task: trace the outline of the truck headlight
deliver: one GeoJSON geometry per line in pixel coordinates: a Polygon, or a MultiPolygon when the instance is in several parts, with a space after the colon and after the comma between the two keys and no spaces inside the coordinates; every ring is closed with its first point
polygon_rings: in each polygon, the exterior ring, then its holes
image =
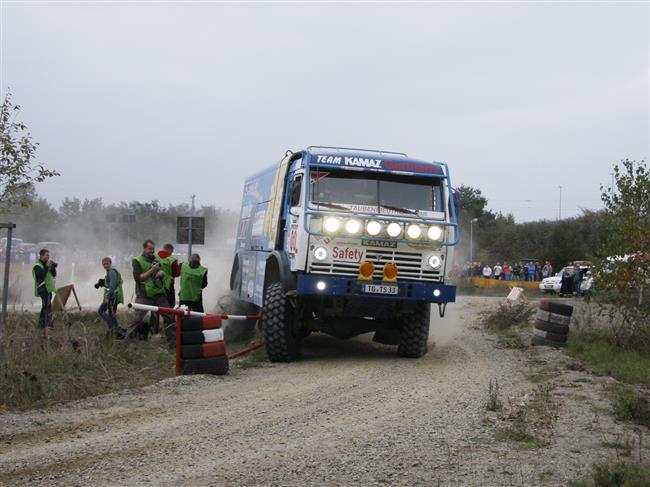
{"type": "Polygon", "coordinates": [[[324,230],[328,233],[332,234],[337,232],[339,230],[341,223],[339,219],[335,217],[326,217],[324,220],[323,224],[324,230]]]}
{"type": "Polygon", "coordinates": [[[373,220],[368,222],[366,226],[366,230],[369,235],[374,236],[378,235],[381,231],[381,224],[378,222],[373,220]]]}
{"type": "Polygon", "coordinates": [[[438,255],[434,254],[428,257],[428,264],[434,269],[439,269],[442,263],[441,259],[438,255]]]}
{"type": "Polygon", "coordinates": [[[327,249],[323,247],[316,247],[313,253],[315,259],[319,261],[322,261],[326,259],[328,255],[327,249]]]}
{"type": "Polygon", "coordinates": [[[428,234],[429,239],[433,241],[437,241],[441,239],[443,232],[442,228],[439,226],[434,225],[434,226],[429,227],[427,234],[428,234]]]}
{"type": "Polygon", "coordinates": [[[362,225],[362,223],[358,220],[354,219],[350,219],[346,222],[345,227],[345,229],[348,234],[355,235],[359,233],[361,229],[362,225]]]}
{"type": "Polygon", "coordinates": [[[411,239],[417,239],[420,237],[421,233],[421,229],[419,225],[412,224],[407,227],[407,236],[411,239]]]}
{"type": "Polygon", "coordinates": [[[388,225],[386,230],[388,235],[391,237],[397,237],[401,234],[402,230],[402,226],[395,222],[393,222],[388,225]]]}

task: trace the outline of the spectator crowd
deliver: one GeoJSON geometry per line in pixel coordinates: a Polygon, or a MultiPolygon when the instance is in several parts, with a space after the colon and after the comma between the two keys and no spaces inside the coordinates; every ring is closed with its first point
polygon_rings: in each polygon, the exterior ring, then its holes
{"type": "Polygon", "coordinates": [[[553,275],[553,268],[548,260],[542,266],[541,262],[531,261],[516,262],[512,264],[505,261],[502,263],[498,261],[495,265],[485,264],[478,262],[466,262],[459,273],[461,277],[467,278],[472,277],[481,277],[499,280],[518,281],[540,281],[545,278],[553,275]]]}

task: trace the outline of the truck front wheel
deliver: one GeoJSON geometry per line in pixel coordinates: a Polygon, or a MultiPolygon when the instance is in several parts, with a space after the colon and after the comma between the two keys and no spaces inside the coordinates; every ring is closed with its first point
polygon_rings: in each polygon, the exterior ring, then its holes
{"type": "Polygon", "coordinates": [[[270,361],[275,362],[288,362],[294,360],[298,354],[298,341],[294,335],[293,330],[293,322],[295,313],[285,294],[284,289],[281,283],[276,282],[271,284],[266,288],[264,296],[264,302],[261,321],[261,327],[266,349],[267,355],[270,361]]]}
{"type": "Polygon", "coordinates": [[[408,317],[401,318],[400,339],[398,346],[398,355],[405,357],[415,358],[419,358],[426,354],[429,333],[430,313],[430,303],[418,303],[416,311],[408,317]]]}

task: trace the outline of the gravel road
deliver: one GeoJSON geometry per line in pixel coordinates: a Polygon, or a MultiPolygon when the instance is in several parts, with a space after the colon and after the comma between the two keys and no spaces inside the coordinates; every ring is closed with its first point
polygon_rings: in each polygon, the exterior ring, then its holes
{"type": "Polygon", "coordinates": [[[461,298],[457,304],[449,306],[446,319],[432,318],[431,351],[421,360],[396,358],[393,348],[375,344],[365,337],[342,342],[321,335],[306,339],[303,360],[290,364],[267,364],[257,368],[235,368],[228,377],[195,376],[170,379],[146,388],[79,401],[44,411],[0,414],[0,485],[289,485],[452,485],[457,486],[564,485],[586,471],[591,463],[612,454],[600,446],[604,435],[628,434],[625,426],[614,424],[606,413],[593,413],[602,399],[604,379],[561,367],[566,359],[558,352],[546,350],[519,351],[497,348],[495,339],[476,328],[476,313],[495,302],[489,298],[461,298]],[[534,367],[560,367],[550,380],[558,408],[546,446],[527,450],[494,439],[495,420],[485,408],[489,380],[498,379],[504,401],[516,402],[536,388],[525,376],[534,367]]]}

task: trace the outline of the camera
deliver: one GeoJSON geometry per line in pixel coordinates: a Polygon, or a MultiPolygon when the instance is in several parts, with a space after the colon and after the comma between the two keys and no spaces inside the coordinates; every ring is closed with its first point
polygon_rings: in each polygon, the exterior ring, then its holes
{"type": "Polygon", "coordinates": [[[104,287],[105,285],[105,280],[104,278],[100,278],[94,285],[95,289],[99,289],[100,287],[104,287]]]}

